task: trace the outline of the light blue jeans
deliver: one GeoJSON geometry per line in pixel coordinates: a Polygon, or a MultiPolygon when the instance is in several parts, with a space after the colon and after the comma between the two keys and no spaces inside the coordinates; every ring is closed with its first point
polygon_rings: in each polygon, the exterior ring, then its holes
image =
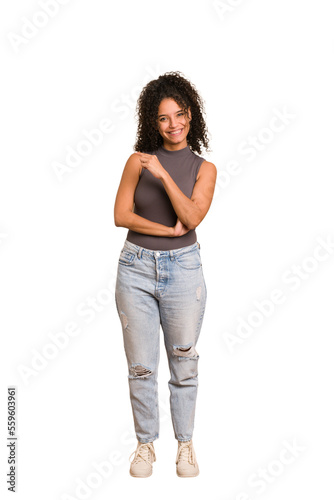
{"type": "Polygon", "coordinates": [[[124,346],[128,367],[128,377],[131,403],[136,435],[139,442],[144,443],[153,441],[159,437],[159,416],[157,375],[158,371],[160,342],[160,324],[163,331],[171,379],[168,383],[170,391],[170,407],[175,438],[180,441],[191,440],[193,432],[198,382],[198,354],[195,347],[200,333],[206,304],[207,292],[203,274],[199,242],[173,250],[149,250],[126,240],[119,256],[115,294],[116,307],[122,326],[124,346]]]}

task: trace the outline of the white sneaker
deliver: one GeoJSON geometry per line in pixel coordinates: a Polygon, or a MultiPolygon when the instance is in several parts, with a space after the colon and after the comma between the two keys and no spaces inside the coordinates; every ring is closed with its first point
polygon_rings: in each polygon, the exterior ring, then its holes
{"type": "Polygon", "coordinates": [[[178,448],[176,460],[177,467],[176,468],[177,475],[180,477],[193,477],[198,476],[199,472],[199,468],[196,459],[196,457],[193,445],[192,440],[184,442],[178,441],[178,448]]]}
{"type": "Polygon", "coordinates": [[[130,455],[129,460],[135,452],[135,457],[131,463],[130,470],[130,475],[134,477],[147,477],[151,476],[153,468],[152,464],[156,459],[153,442],[149,443],[142,443],[138,442],[137,449],[130,455]]]}

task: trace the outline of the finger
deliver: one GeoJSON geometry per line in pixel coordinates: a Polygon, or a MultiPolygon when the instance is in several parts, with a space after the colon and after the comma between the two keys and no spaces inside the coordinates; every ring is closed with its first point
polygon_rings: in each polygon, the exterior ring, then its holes
{"type": "Polygon", "coordinates": [[[134,152],[140,156],[141,161],[146,161],[146,163],[149,159],[151,155],[148,155],[144,153],[140,152],[134,152]]]}

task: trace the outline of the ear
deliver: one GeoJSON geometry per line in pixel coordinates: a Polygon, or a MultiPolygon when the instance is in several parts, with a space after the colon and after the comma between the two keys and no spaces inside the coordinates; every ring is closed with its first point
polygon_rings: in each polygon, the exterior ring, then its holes
{"type": "Polygon", "coordinates": [[[188,109],[188,116],[190,122],[192,118],[190,106],[188,109]]]}

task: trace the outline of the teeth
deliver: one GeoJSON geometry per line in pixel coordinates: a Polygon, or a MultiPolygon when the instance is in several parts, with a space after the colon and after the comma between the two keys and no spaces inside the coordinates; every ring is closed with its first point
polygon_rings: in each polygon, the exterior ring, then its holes
{"type": "Polygon", "coordinates": [[[179,131],[175,132],[170,132],[171,135],[179,135],[177,134],[181,133],[181,128],[179,131]]]}

